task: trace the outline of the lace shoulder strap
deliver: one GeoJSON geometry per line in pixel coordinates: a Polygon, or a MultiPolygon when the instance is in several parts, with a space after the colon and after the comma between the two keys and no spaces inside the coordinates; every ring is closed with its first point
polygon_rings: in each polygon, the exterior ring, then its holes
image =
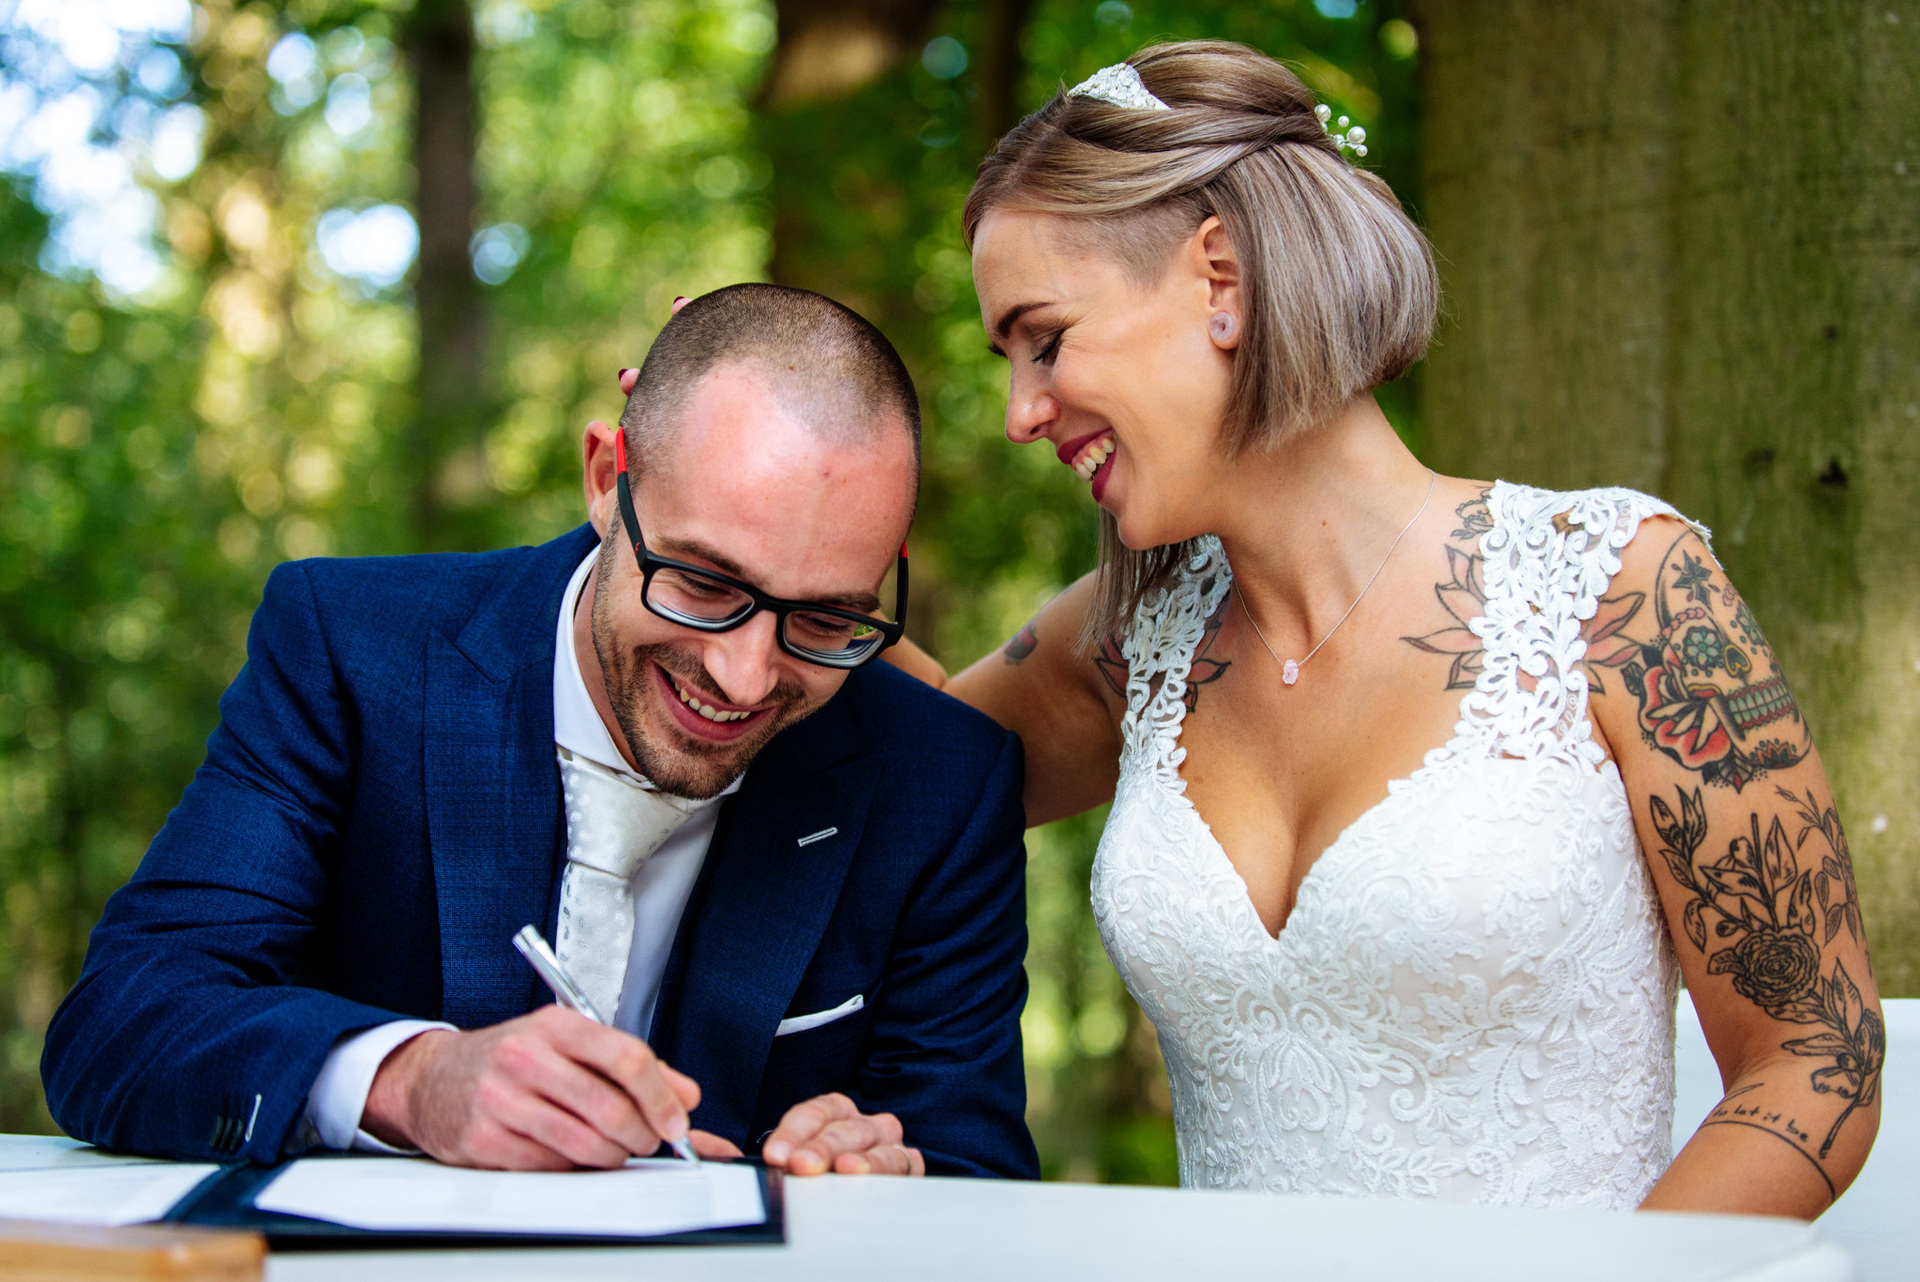
{"type": "MultiPolygon", "coordinates": [[[[1499,481],[1488,496],[1489,526],[1479,540],[1484,611],[1469,627],[1483,642],[1482,668],[1473,690],[1464,698],[1455,740],[1434,756],[1505,756],[1525,759],[1561,754],[1597,767],[1604,758],[1587,716],[1588,678],[1580,663],[1586,651],[1582,625],[1595,617],[1609,584],[1621,567],[1620,553],[1648,517],[1663,514],[1686,520],[1665,502],[1623,487],[1559,493],[1499,481]]],[[[1707,529],[1687,521],[1705,539],[1707,529]]]]}
{"type": "Polygon", "coordinates": [[[1167,586],[1149,593],[1142,601],[1120,646],[1127,665],[1127,706],[1122,725],[1125,755],[1144,761],[1177,789],[1184,787],[1176,771],[1186,752],[1176,744],[1187,708],[1188,676],[1207,623],[1231,589],[1231,570],[1218,539],[1210,534],[1194,541],[1192,552],[1167,586]]]}

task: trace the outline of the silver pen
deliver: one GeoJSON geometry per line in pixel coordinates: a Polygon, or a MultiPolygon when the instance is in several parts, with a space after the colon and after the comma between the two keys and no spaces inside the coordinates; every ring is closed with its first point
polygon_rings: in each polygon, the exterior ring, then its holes
{"type": "MultiPolygon", "coordinates": [[[[513,936],[512,945],[527,961],[541,980],[552,992],[558,1003],[601,1025],[609,1024],[566,973],[554,952],[534,926],[529,923],[513,936]]],[[[686,1136],[678,1139],[666,1141],[678,1157],[696,1166],[701,1162],[686,1136]]]]}

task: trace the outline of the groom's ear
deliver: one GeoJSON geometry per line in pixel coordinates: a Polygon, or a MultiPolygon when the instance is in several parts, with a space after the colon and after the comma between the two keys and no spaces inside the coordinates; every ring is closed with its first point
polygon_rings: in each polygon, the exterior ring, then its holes
{"type": "Polygon", "coordinates": [[[583,438],[583,487],[589,521],[603,540],[615,519],[617,461],[617,441],[623,429],[595,419],[587,425],[583,438]]]}

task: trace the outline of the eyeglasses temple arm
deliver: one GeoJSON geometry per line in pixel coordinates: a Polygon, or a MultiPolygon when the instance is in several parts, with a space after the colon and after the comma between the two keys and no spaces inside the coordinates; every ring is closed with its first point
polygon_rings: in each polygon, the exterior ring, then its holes
{"type": "MultiPolygon", "coordinates": [[[[896,620],[902,628],[900,636],[904,637],[904,629],[909,598],[908,593],[909,586],[908,555],[907,547],[904,542],[899,553],[896,582],[896,620]]],[[[894,639],[888,639],[887,646],[895,643],[894,639]]]]}
{"type": "Polygon", "coordinates": [[[631,497],[624,443],[624,428],[616,428],[615,446],[617,471],[616,480],[617,501],[626,530],[637,554],[642,547],[637,516],[631,497]]]}

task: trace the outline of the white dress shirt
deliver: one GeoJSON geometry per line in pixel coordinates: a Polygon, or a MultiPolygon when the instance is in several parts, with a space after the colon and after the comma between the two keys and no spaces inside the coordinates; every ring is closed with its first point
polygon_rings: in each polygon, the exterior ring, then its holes
{"type": "MultiPolygon", "coordinates": [[[[634,902],[634,933],[614,1025],[640,1037],[649,1030],[673,940],[712,839],[721,807],[715,804],[699,809],[638,867],[629,886],[634,902]]],[[[328,1056],[310,1092],[304,1120],[308,1141],[330,1148],[398,1152],[358,1126],[374,1076],[384,1059],[405,1041],[426,1030],[455,1027],[438,1021],[398,1020],[342,1038],[328,1056]]],[[[555,750],[564,749],[652,788],[620,754],[586,687],[574,642],[573,626],[583,587],[600,553],[597,547],[577,567],[568,584],[556,622],[553,693],[555,750]]],[[[720,795],[738,790],[738,779],[720,795]]]]}

